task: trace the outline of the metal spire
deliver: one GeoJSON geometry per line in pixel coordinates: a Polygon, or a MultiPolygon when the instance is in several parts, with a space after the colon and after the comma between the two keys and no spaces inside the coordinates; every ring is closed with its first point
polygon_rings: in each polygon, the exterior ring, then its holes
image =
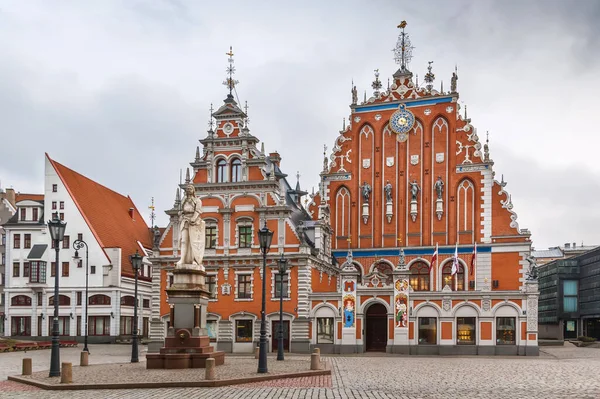
{"type": "Polygon", "coordinates": [[[151,227],[155,226],[154,225],[155,217],[156,216],[154,211],[155,211],[154,201],[154,197],[152,197],[151,200],[151,205],[148,207],[151,211],[150,215],[151,223],[151,227]]]}
{"type": "Polygon", "coordinates": [[[226,79],[223,83],[224,85],[228,87],[229,91],[229,96],[233,97],[232,93],[235,87],[239,82],[238,81],[233,79],[233,75],[235,72],[235,68],[233,64],[234,63],[232,47],[230,45],[230,51],[225,54],[229,56],[228,60],[229,64],[229,65],[226,70],[228,76],[226,79]]]}
{"type": "Polygon", "coordinates": [[[432,65],[433,61],[429,61],[428,64],[428,71],[425,76],[424,79],[426,83],[427,83],[426,88],[430,93],[433,88],[433,81],[435,80],[435,76],[432,71],[432,65]]]}
{"type": "Polygon", "coordinates": [[[249,107],[247,101],[245,101],[244,112],[246,116],[244,120],[244,125],[247,129],[249,123],[248,110],[249,107]]]}
{"type": "Polygon", "coordinates": [[[400,64],[400,68],[398,72],[403,73],[409,73],[408,66],[412,58],[412,51],[414,48],[412,45],[408,34],[406,34],[404,30],[408,23],[404,20],[396,27],[402,29],[397,42],[396,47],[392,50],[394,53],[394,57],[397,64],[400,64]]]}
{"type": "Polygon", "coordinates": [[[214,128],[213,111],[214,111],[212,102],[210,105],[209,124],[208,122],[209,131],[212,132],[214,128]]]}

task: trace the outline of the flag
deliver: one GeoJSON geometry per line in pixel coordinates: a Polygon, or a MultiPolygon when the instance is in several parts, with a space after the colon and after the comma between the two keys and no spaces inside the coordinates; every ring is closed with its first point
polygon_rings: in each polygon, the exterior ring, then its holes
{"type": "Polygon", "coordinates": [[[436,243],[436,247],[432,257],[431,260],[431,262],[429,267],[429,271],[430,273],[431,269],[436,261],[438,256],[438,243],[436,243]]]}
{"type": "Polygon", "coordinates": [[[470,273],[471,277],[473,275],[476,263],[477,250],[477,246],[476,241],[474,247],[473,251],[473,255],[471,261],[471,268],[470,273]]]}
{"type": "Polygon", "coordinates": [[[451,271],[451,275],[453,276],[458,272],[459,268],[458,255],[458,250],[457,245],[456,243],[455,250],[454,259],[451,271]]]}

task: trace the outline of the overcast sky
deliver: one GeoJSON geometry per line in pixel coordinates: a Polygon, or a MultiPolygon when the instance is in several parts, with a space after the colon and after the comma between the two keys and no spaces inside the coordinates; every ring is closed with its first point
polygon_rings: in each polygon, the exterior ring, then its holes
{"type": "Polygon", "coordinates": [[[330,149],[348,113],[352,78],[362,98],[365,88],[370,94],[374,68],[378,68],[385,83],[397,68],[391,50],[396,44],[399,21],[406,20],[414,48],[410,69],[422,79],[428,62],[433,60],[437,88],[442,80],[448,90],[452,71],[457,63],[460,98],[482,139],[490,131],[490,153],[498,181],[503,173],[521,228],[530,228],[536,249],[568,243],[600,244],[600,178],[598,113],[600,81],[600,1],[499,1],[243,1],[209,2],[174,0],[0,1],[0,185],[22,192],[43,192],[44,154],[116,191],[130,196],[144,215],[154,195],[160,226],[168,220],[163,211],[172,207],[179,174],[193,160],[198,140],[206,136],[210,102],[219,107],[227,94],[223,82],[230,44],[234,48],[239,100],[248,101],[251,133],[265,142],[266,151],[280,151],[283,168],[294,185],[297,170],[303,189],[317,188],[324,144],[330,149]]]}

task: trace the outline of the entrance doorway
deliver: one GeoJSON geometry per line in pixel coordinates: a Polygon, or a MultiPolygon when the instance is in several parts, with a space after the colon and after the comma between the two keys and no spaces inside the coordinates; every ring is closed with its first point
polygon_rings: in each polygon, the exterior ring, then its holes
{"type": "Polygon", "coordinates": [[[366,315],[366,334],[365,332],[366,348],[367,351],[386,351],[387,341],[388,319],[386,307],[379,303],[371,305],[367,310],[366,315]]]}
{"type": "MultiPolygon", "coordinates": [[[[271,350],[275,352],[278,350],[279,328],[279,320],[273,320],[272,323],[272,330],[271,328],[272,333],[271,340],[272,346],[271,350]]],[[[284,342],[283,340],[284,351],[289,351],[289,320],[283,320],[283,334],[284,342]]]]}
{"type": "Polygon", "coordinates": [[[577,320],[565,320],[563,321],[564,325],[564,339],[576,339],[578,335],[577,332],[577,320]]]}

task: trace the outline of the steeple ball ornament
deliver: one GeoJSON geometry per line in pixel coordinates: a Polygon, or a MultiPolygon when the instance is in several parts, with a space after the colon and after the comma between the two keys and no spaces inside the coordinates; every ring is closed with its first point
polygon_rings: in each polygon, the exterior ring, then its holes
{"type": "Polygon", "coordinates": [[[412,58],[412,51],[414,48],[411,43],[409,36],[405,31],[405,27],[407,26],[407,22],[404,20],[396,27],[402,30],[398,38],[395,48],[393,49],[395,62],[401,66],[394,74],[394,78],[398,78],[404,75],[412,75],[408,68],[408,64],[409,64],[412,58]]]}
{"type": "Polygon", "coordinates": [[[435,76],[432,71],[432,65],[433,61],[429,61],[428,64],[428,71],[425,75],[424,79],[426,83],[426,89],[430,94],[433,88],[433,83],[435,79],[435,76]]]}

